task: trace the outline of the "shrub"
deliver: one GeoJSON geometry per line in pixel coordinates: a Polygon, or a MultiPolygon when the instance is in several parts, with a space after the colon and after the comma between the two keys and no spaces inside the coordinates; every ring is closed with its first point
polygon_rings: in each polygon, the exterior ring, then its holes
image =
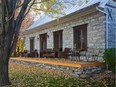
{"type": "Polygon", "coordinates": [[[108,64],[110,70],[114,72],[115,72],[115,69],[116,65],[115,67],[116,59],[115,61],[116,55],[116,48],[108,48],[107,50],[106,48],[103,56],[103,58],[106,63],[107,64],[108,64]]]}
{"type": "Polygon", "coordinates": [[[12,52],[11,57],[15,57],[15,54],[13,53],[12,52]]]}

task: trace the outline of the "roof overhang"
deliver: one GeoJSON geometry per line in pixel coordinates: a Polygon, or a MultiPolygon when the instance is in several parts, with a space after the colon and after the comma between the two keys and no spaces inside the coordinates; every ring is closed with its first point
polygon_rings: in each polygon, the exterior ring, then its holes
{"type": "Polygon", "coordinates": [[[54,20],[45,24],[39,26],[32,29],[27,30],[23,33],[26,35],[30,34],[41,31],[42,30],[44,30],[57,25],[70,21],[75,19],[76,18],[77,18],[90,14],[94,12],[97,12],[96,7],[97,5],[98,7],[99,3],[92,5],[83,9],[82,9],[70,14],[60,18],[59,20],[60,21],[54,20]]]}

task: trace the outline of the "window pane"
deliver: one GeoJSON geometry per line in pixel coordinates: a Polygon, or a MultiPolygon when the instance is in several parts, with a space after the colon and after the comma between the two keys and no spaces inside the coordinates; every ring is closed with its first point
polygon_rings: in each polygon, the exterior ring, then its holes
{"type": "Polygon", "coordinates": [[[31,37],[30,40],[30,52],[34,51],[34,37],[31,37]]]}
{"type": "Polygon", "coordinates": [[[62,48],[62,30],[54,32],[54,48],[58,48],[56,49],[62,48]]]}
{"type": "Polygon", "coordinates": [[[43,50],[47,49],[47,33],[43,34],[41,34],[40,37],[40,46],[41,50],[43,50]]]}
{"type": "Polygon", "coordinates": [[[86,49],[87,47],[87,25],[86,24],[84,25],[79,26],[75,27],[74,28],[74,44],[76,47],[76,49],[86,49]]]}

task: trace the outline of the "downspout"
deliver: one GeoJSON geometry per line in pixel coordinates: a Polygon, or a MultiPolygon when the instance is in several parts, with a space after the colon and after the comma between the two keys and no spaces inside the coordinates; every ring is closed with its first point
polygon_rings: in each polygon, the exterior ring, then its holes
{"type": "Polygon", "coordinates": [[[105,14],[106,18],[105,19],[105,29],[106,27],[105,32],[105,37],[106,35],[105,40],[105,48],[108,48],[108,16],[107,12],[106,12],[102,10],[98,7],[96,7],[97,10],[105,14]]]}

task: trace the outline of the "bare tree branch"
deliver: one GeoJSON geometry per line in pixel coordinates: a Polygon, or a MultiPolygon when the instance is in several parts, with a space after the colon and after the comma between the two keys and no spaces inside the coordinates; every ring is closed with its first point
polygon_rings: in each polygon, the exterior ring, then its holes
{"type": "Polygon", "coordinates": [[[23,19],[24,19],[29,12],[31,8],[35,1],[36,0],[33,0],[33,1],[27,10],[27,11],[24,16],[23,19]]]}
{"type": "Polygon", "coordinates": [[[29,11],[31,7],[35,1],[36,0],[34,0],[28,9],[27,11],[28,4],[32,1],[29,0],[27,1],[22,2],[24,3],[22,7],[24,9],[21,9],[21,10],[18,17],[17,18],[16,23],[16,27],[15,32],[13,36],[12,42],[10,47],[11,49],[11,53],[13,50],[16,46],[16,44],[18,39],[21,23],[22,25],[22,22],[29,11]]]}

